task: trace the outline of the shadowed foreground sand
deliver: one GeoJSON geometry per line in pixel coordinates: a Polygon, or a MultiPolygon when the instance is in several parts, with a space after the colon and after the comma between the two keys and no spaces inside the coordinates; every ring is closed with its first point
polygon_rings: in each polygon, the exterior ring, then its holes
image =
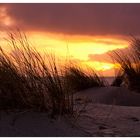
{"type": "Polygon", "coordinates": [[[130,91],[127,89],[123,87],[104,87],[100,88],[93,88],[83,91],[80,92],[76,94],[76,99],[79,104],[83,102],[83,100],[87,100],[87,105],[86,109],[83,110],[78,120],[78,122],[79,126],[83,128],[88,133],[92,136],[140,136],[140,94],[130,91]]]}
{"type": "Polygon", "coordinates": [[[75,95],[75,109],[80,110],[80,114],[75,119],[65,118],[61,117],[56,120],[48,118],[47,113],[42,113],[30,111],[26,111],[21,113],[15,112],[17,113],[11,113],[1,112],[0,117],[0,136],[140,136],[140,94],[136,93],[133,93],[128,90],[124,88],[110,87],[104,87],[102,88],[94,88],[82,91],[76,94],[75,95]]]}
{"type": "Polygon", "coordinates": [[[47,113],[43,113],[35,112],[29,111],[31,112],[17,113],[9,113],[1,112],[0,127],[0,136],[12,136],[17,137],[15,136],[23,137],[27,136],[28,137],[33,136],[31,137],[49,136],[53,136],[55,137],[60,136],[64,137],[77,136],[85,136],[85,133],[76,128],[73,128],[71,124],[64,118],[60,118],[56,120],[48,118],[48,114],[47,113]]]}
{"type": "Polygon", "coordinates": [[[96,104],[90,104],[86,109],[86,111],[83,111],[78,119],[78,121],[79,127],[80,127],[88,133],[89,133],[90,136],[140,136],[140,107],[135,107],[117,106],[108,105],[96,104]]]}

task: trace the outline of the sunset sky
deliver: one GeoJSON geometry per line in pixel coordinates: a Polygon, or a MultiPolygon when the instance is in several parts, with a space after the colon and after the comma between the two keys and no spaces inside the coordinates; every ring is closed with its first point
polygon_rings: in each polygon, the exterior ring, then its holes
{"type": "Polygon", "coordinates": [[[3,38],[6,32],[10,29],[16,29],[17,27],[24,31],[33,45],[35,45],[39,51],[43,52],[46,50],[55,51],[57,55],[61,56],[65,58],[68,52],[70,59],[81,64],[84,64],[93,67],[98,71],[103,73],[106,76],[112,76],[114,73],[114,67],[116,67],[112,62],[107,53],[113,50],[118,49],[122,49],[126,50],[128,46],[130,35],[136,36],[140,36],[140,27],[139,29],[140,21],[140,4],[93,4],[64,4],[58,3],[60,4],[0,4],[0,40],[2,45],[4,43],[3,38]]]}

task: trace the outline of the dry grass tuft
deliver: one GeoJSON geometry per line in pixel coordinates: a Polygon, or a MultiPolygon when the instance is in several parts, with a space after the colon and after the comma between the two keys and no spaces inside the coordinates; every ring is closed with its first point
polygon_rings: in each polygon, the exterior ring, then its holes
{"type": "Polygon", "coordinates": [[[72,67],[68,67],[67,70],[67,77],[69,84],[70,85],[77,91],[93,87],[99,87],[104,86],[104,83],[102,79],[97,75],[93,69],[90,69],[90,71],[86,72],[81,68],[77,66],[70,66],[72,67]]]}
{"type": "Polygon", "coordinates": [[[113,59],[118,63],[120,64],[123,75],[123,80],[128,87],[129,88],[133,90],[140,91],[140,40],[136,38],[133,38],[131,41],[131,43],[129,49],[128,48],[129,52],[126,54],[124,54],[121,50],[117,51],[114,51],[114,52],[110,54],[113,59]]]}
{"type": "Polygon", "coordinates": [[[9,44],[12,49],[11,53],[7,53],[1,46],[0,51],[0,82],[1,80],[0,89],[0,106],[3,110],[3,108],[21,108],[23,109],[28,108],[39,110],[45,110],[49,111],[53,115],[58,114],[73,113],[73,92],[67,83],[65,76],[65,71],[59,68],[56,62],[55,56],[51,55],[47,55],[46,59],[34,48],[29,44],[29,42],[24,34],[18,31],[18,36],[14,34],[10,33],[8,40],[9,44]]]}

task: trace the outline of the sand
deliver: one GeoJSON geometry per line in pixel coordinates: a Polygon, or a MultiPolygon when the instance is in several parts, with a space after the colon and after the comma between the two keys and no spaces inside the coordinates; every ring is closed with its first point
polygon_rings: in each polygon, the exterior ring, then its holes
{"type": "Polygon", "coordinates": [[[118,106],[106,105],[98,104],[92,105],[94,104],[89,104],[85,111],[83,111],[78,119],[77,123],[79,124],[79,127],[86,131],[91,136],[114,136],[140,136],[140,107],[134,107],[118,106]]]}
{"type": "Polygon", "coordinates": [[[76,96],[76,97],[80,99],[81,97],[81,99],[86,98],[90,100],[95,103],[107,104],[111,105],[114,104],[112,105],[128,106],[140,106],[140,94],[135,92],[133,92],[124,87],[117,87],[107,86],[109,87],[94,88],[88,89],[77,93],[76,96]]]}
{"type": "Polygon", "coordinates": [[[93,88],[82,91],[76,94],[77,104],[84,104],[84,100],[88,102],[87,103],[86,107],[82,112],[79,117],[77,123],[78,121],[79,126],[83,128],[86,132],[90,134],[90,136],[140,136],[140,94],[130,91],[127,89],[123,87],[113,87],[109,86],[111,87],[93,88]]]}
{"type": "Polygon", "coordinates": [[[47,113],[44,113],[29,111],[22,113],[9,113],[1,112],[0,127],[0,136],[20,137],[42,137],[40,136],[47,137],[52,137],[50,136],[57,137],[62,137],[83,136],[87,136],[84,132],[79,129],[78,129],[71,124],[69,123],[67,119],[62,117],[60,118],[55,119],[51,119],[49,118],[47,113]]]}
{"type": "Polygon", "coordinates": [[[93,136],[140,136],[140,94],[132,92],[123,87],[104,87],[100,88],[93,88],[79,92],[75,94],[75,110],[77,111],[77,115],[73,118],[67,117],[61,117],[54,119],[49,118],[47,113],[30,111],[19,112],[15,112],[7,113],[4,111],[0,111],[0,136],[30,136],[35,137],[39,136],[62,137],[67,137],[74,136],[74,137],[93,136]]]}

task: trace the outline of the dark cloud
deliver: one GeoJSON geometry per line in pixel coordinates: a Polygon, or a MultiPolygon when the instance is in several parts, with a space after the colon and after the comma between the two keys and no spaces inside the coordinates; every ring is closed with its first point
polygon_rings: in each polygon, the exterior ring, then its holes
{"type": "Polygon", "coordinates": [[[33,30],[41,30],[45,31],[58,32],[72,34],[78,34],[99,35],[115,34],[118,35],[130,35],[128,34],[139,35],[140,33],[140,27],[139,29],[140,21],[140,4],[64,4],[58,3],[60,4],[7,4],[8,8],[8,13],[17,21],[17,25],[19,26],[23,26],[28,29],[33,30]]]}

